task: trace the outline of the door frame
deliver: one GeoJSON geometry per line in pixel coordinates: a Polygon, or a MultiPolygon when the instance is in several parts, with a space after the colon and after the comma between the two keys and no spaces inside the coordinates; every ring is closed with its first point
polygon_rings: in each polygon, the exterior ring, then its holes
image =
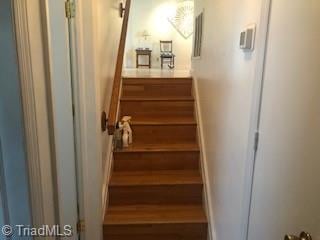
{"type": "Polygon", "coordinates": [[[58,223],[72,225],[75,232],[78,219],[77,203],[79,199],[82,206],[80,219],[85,221],[85,232],[81,235],[86,239],[102,239],[102,201],[101,194],[102,190],[101,147],[100,139],[101,135],[100,124],[99,86],[97,81],[94,60],[94,40],[95,32],[93,18],[94,2],[84,0],[77,0],[76,4],[75,31],[75,55],[70,57],[77,67],[73,69],[76,83],[74,93],[75,114],[77,121],[77,139],[74,139],[73,128],[70,68],[69,63],[65,62],[61,71],[61,61],[69,60],[69,43],[67,38],[56,32],[57,27],[63,28],[63,24],[67,23],[64,10],[64,0],[60,0],[60,7],[56,0],[13,0],[13,7],[21,82],[22,88],[21,92],[23,104],[30,183],[30,192],[34,226],[40,226],[44,224],[53,225],[58,223]],[[81,174],[81,189],[78,196],[75,181],[77,169],[81,174]],[[75,140],[80,151],[77,162],[79,166],[75,169],[75,153],[74,148],[75,140]],[[67,132],[61,132],[61,126],[66,124],[69,126],[67,132]],[[56,45],[58,35],[63,44],[56,45]],[[43,116],[48,117],[46,126],[43,121],[43,116]],[[36,103],[49,101],[40,107],[36,103]],[[61,104],[61,98],[65,100],[65,104],[61,104]],[[68,57],[63,54],[57,55],[62,52],[66,53],[68,57]],[[39,16],[34,16],[35,10],[39,16]],[[65,75],[60,75],[63,70],[65,75]],[[39,83],[43,84],[39,88],[39,83]]]}
{"type": "MultiPolygon", "coordinates": [[[[45,31],[46,31],[47,53],[50,69],[51,84],[60,84],[59,90],[51,86],[51,95],[53,110],[53,122],[58,122],[61,124],[68,124],[70,132],[67,136],[60,131],[60,135],[55,134],[55,145],[65,141],[65,137],[69,137],[69,144],[73,143],[74,151],[55,151],[57,164],[56,165],[60,224],[72,224],[74,228],[77,220],[83,221],[85,226],[85,231],[79,235],[85,239],[102,239],[102,200],[101,196],[102,188],[102,175],[101,136],[99,94],[100,90],[95,65],[95,39],[94,10],[94,1],[80,0],[74,0],[76,6],[74,21],[75,32],[70,47],[68,39],[63,39],[63,45],[54,44],[61,32],[55,32],[51,26],[55,20],[62,30],[62,25],[67,25],[68,21],[65,17],[64,0],[60,0],[60,11],[54,16],[51,11],[53,11],[57,4],[57,0],[39,1],[43,3],[42,8],[46,22],[45,31]],[[69,74],[68,79],[69,83],[67,84],[56,77],[62,71],[53,63],[57,64],[63,53],[68,53],[69,62],[64,65],[68,66],[69,74]],[[77,156],[72,165],[66,166],[63,159],[75,158],[75,153],[77,156]],[[78,178],[80,189],[77,189],[77,183],[75,182],[68,186],[64,186],[67,180],[75,181],[77,176],[78,178]],[[59,98],[65,97],[68,104],[57,104],[59,98]],[[72,101],[73,99],[75,121],[73,121],[72,114],[72,101]],[[63,114],[56,114],[59,113],[68,113],[69,117],[66,119],[63,114]],[[71,70],[73,77],[73,83],[71,83],[71,70]],[[72,46],[72,56],[69,55],[72,46]],[[72,70],[70,64],[70,59],[72,62],[72,70]],[[56,55],[59,50],[61,55],[56,55]],[[71,90],[71,84],[73,84],[73,90],[71,90]],[[77,132],[74,135],[73,129],[77,132]],[[69,91],[65,92],[65,88],[69,91]],[[60,153],[59,157],[56,153],[60,153]],[[72,191],[70,194],[70,187],[72,191]]],[[[65,147],[60,144],[61,149],[65,147]]],[[[55,130],[59,130],[59,125],[55,130]]]]}
{"type": "Polygon", "coordinates": [[[100,108],[100,88],[95,59],[95,38],[96,34],[95,15],[95,0],[90,1],[84,0],[75,0],[76,12],[74,22],[73,48],[74,54],[71,58],[73,63],[75,81],[74,82],[74,96],[75,111],[77,130],[76,139],[79,151],[78,154],[78,165],[81,176],[81,187],[79,194],[81,207],[80,212],[80,216],[85,222],[85,226],[84,239],[102,239],[102,223],[103,219],[102,196],[102,160],[101,131],[100,108]]]}
{"type": "Polygon", "coordinates": [[[56,201],[58,222],[60,226],[70,225],[73,230],[73,235],[71,239],[78,239],[77,229],[78,217],[78,204],[76,176],[75,140],[74,135],[73,112],[72,92],[71,73],[69,47],[69,42],[68,23],[65,12],[65,0],[44,0],[39,2],[41,9],[42,19],[43,41],[45,52],[45,59],[46,65],[48,97],[52,138],[52,143],[54,159],[53,160],[55,175],[54,183],[56,188],[56,201]]]}
{"type": "Polygon", "coordinates": [[[242,228],[241,239],[248,240],[248,236],[250,224],[251,209],[253,188],[255,171],[256,155],[259,142],[260,133],[259,133],[261,109],[262,100],[263,94],[264,78],[266,58],[266,54],[268,42],[269,26],[270,20],[270,16],[272,4],[272,0],[262,0],[260,15],[259,29],[256,36],[257,41],[256,46],[257,52],[254,76],[254,85],[252,94],[253,98],[250,116],[249,138],[248,143],[247,155],[244,184],[243,214],[243,219],[242,228]]]}
{"type": "MultiPolygon", "coordinates": [[[[12,0],[12,9],[14,21],[19,71],[25,132],[27,161],[28,167],[30,200],[32,215],[32,222],[34,226],[42,226],[43,224],[52,225],[56,224],[56,216],[54,194],[54,188],[52,172],[52,154],[50,144],[50,135],[46,102],[45,83],[45,71],[43,61],[43,53],[38,44],[42,42],[41,33],[41,25],[39,20],[40,16],[39,5],[33,0],[12,0]]],[[[48,237],[44,239],[53,239],[48,237]]]]}
{"type": "MultiPolygon", "coordinates": [[[[95,8],[95,1],[79,0],[73,0],[75,4],[75,16],[73,20],[74,30],[71,41],[65,43],[68,47],[65,51],[72,54],[68,57],[72,62],[72,69],[69,65],[70,74],[72,70],[73,79],[72,81],[73,87],[72,94],[75,119],[65,119],[60,115],[56,115],[56,118],[61,117],[60,121],[66,121],[74,127],[75,132],[73,140],[75,146],[76,162],[77,168],[68,173],[65,169],[63,165],[57,165],[57,174],[59,182],[59,172],[66,176],[78,176],[78,184],[73,184],[73,187],[79,187],[71,197],[77,197],[79,220],[84,221],[85,231],[79,235],[84,239],[102,239],[102,178],[101,134],[100,115],[100,88],[97,76],[97,71],[95,61],[95,40],[96,32],[94,20],[95,8]]],[[[49,43],[54,41],[53,32],[49,25],[53,18],[64,18],[66,24],[68,24],[63,12],[60,12],[60,16],[50,16],[50,7],[55,8],[57,0],[46,0],[42,10],[47,13],[47,19],[48,53],[49,59],[53,57],[56,51],[62,50],[54,46],[49,43]]],[[[67,220],[60,214],[69,209],[67,204],[63,206],[59,205],[60,221],[67,220]]],[[[61,92],[55,92],[51,90],[52,99],[57,98],[61,98],[61,92]]],[[[62,187],[61,191],[64,193],[69,189],[62,187]]],[[[59,69],[52,68],[52,71],[58,73],[59,69]]],[[[56,143],[64,139],[55,139],[56,143]]],[[[75,209],[71,215],[75,217],[75,209]]],[[[56,106],[56,111],[62,110],[56,106]]],[[[50,81],[59,81],[59,79],[53,80],[50,81]]],[[[76,221],[73,217],[71,221],[76,221]]],[[[64,3],[64,0],[58,0],[64,3]]],[[[62,109],[66,106],[60,106],[62,109]]]]}

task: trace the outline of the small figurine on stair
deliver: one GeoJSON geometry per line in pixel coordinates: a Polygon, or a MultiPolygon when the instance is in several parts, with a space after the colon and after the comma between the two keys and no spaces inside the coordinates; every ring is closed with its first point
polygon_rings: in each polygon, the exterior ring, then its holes
{"type": "Polygon", "coordinates": [[[132,117],[130,116],[124,116],[120,122],[118,122],[116,131],[114,137],[114,145],[116,149],[120,149],[124,148],[129,147],[130,143],[131,145],[133,141],[132,132],[132,130],[130,126],[130,124],[132,117]]]}

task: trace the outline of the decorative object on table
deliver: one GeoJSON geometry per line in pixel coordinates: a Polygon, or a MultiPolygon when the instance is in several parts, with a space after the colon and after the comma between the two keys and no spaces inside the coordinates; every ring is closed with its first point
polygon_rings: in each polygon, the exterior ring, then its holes
{"type": "Polygon", "coordinates": [[[137,33],[138,41],[137,45],[141,48],[143,49],[147,48],[151,49],[152,48],[152,44],[151,39],[150,40],[151,35],[148,30],[144,30],[142,31],[141,31],[137,33]]]}
{"type": "Polygon", "coordinates": [[[176,14],[173,16],[168,18],[168,20],[172,25],[180,34],[182,36],[186,39],[187,39],[193,34],[194,10],[194,1],[192,0],[180,0],[180,2],[179,2],[176,10],[176,14]]]}
{"type": "Polygon", "coordinates": [[[163,66],[165,62],[169,62],[168,68],[173,69],[175,66],[175,56],[173,53],[173,41],[160,41],[160,53],[161,63],[161,67],[163,70],[163,66]]]}
{"type": "Polygon", "coordinates": [[[136,68],[143,67],[147,67],[151,68],[152,51],[153,50],[148,49],[138,48],[136,50],[136,68]],[[140,56],[146,56],[148,57],[148,61],[147,64],[140,64],[139,57],[140,56]]]}
{"type": "Polygon", "coordinates": [[[121,121],[119,125],[122,130],[122,141],[123,147],[129,147],[130,143],[131,145],[133,141],[132,133],[132,130],[130,126],[130,124],[132,117],[130,116],[124,116],[121,121]]]}
{"type": "Polygon", "coordinates": [[[142,32],[142,36],[144,37],[144,40],[148,40],[148,36],[149,38],[151,36],[147,30],[145,30],[142,32]]]}

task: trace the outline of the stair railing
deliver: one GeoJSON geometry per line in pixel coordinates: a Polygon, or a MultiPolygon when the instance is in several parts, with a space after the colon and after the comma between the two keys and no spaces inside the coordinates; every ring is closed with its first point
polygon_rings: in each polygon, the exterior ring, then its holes
{"type": "Polygon", "coordinates": [[[120,16],[122,16],[124,10],[124,12],[124,17],[122,27],[120,40],[117,58],[115,73],[114,77],[112,93],[109,110],[107,124],[108,135],[113,135],[115,131],[117,122],[118,120],[118,113],[120,97],[120,93],[122,80],[122,71],[124,58],[125,48],[129,18],[130,8],[131,4],[131,0],[126,0],[126,4],[124,9],[122,5],[120,7],[120,16]]]}

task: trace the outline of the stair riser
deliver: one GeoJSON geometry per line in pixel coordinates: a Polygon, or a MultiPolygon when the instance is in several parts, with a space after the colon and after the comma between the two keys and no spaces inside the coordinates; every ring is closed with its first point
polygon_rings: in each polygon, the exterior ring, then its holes
{"type": "Polygon", "coordinates": [[[187,125],[183,126],[179,125],[175,126],[143,126],[133,125],[132,128],[135,143],[143,143],[154,144],[158,143],[159,144],[164,143],[168,144],[169,143],[197,143],[197,129],[196,125],[187,125]]]}
{"type": "Polygon", "coordinates": [[[122,101],[120,105],[120,110],[121,116],[129,115],[133,117],[133,119],[136,117],[150,117],[154,118],[161,117],[193,117],[194,113],[194,101],[122,101]]]}
{"type": "Polygon", "coordinates": [[[148,186],[109,186],[109,205],[122,205],[155,204],[202,204],[202,184],[192,184],[188,185],[186,184],[184,185],[170,185],[148,186]]]}
{"type": "Polygon", "coordinates": [[[169,234],[171,235],[163,234],[160,233],[156,235],[148,235],[142,234],[144,235],[138,235],[134,236],[130,234],[131,235],[106,235],[105,238],[107,240],[207,240],[207,238],[206,236],[198,235],[186,236],[182,236],[178,234],[169,234]]]}
{"type": "Polygon", "coordinates": [[[163,80],[160,82],[156,80],[152,80],[148,79],[149,80],[131,80],[123,82],[122,93],[122,97],[171,97],[173,96],[178,97],[191,96],[192,92],[192,81],[175,81],[171,79],[165,81],[163,80]]]}
{"type": "Polygon", "coordinates": [[[192,170],[199,169],[199,152],[162,152],[150,153],[144,152],[146,153],[114,153],[114,162],[113,171],[133,171],[164,170],[192,170]]]}
{"type": "Polygon", "coordinates": [[[113,240],[169,240],[207,240],[207,224],[201,223],[172,223],[170,224],[162,224],[130,225],[112,225],[104,226],[104,239],[113,240]]]}

